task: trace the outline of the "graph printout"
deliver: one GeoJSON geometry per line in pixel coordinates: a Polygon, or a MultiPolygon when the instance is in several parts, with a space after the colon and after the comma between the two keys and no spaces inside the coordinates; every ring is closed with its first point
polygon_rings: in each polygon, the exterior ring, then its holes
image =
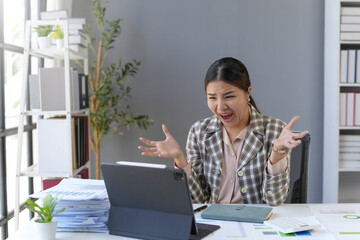
{"type": "Polygon", "coordinates": [[[323,224],[337,239],[342,240],[360,240],[360,204],[327,204],[325,205],[311,205],[310,208],[314,214],[323,224]]]}

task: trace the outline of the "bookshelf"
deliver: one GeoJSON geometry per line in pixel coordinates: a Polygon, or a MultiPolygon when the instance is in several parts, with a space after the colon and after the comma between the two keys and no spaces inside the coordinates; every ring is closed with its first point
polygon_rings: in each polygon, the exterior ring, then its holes
{"type": "MultiPolygon", "coordinates": [[[[356,159],[360,153],[360,133],[359,115],[360,107],[356,100],[355,93],[360,93],[360,39],[346,39],[344,27],[346,19],[341,17],[347,15],[356,16],[360,19],[360,0],[325,0],[325,25],[324,48],[324,134],[323,163],[323,203],[337,203],[360,202],[360,158],[356,159]],[[350,165],[348,155],[345,157],[344,153],[356,156],[350,165]],[[352,55],[347,52],[353,50],[352,55]],[[349,151],[349,144],[353,145],[349,151]],[[353,143],[350,139],[355,138],[353,143]]],[[[358,26],[357,34],[360,33],[360,23],[350,22],[352,28],[358,26]]]]}
{"type": "MultiPolygon", "coordinates": [[[[18,133],[18,143],[16,169],[16,174],[15,207],[14,211],[15,219],[15,228],[18,229],[19,225],[20,201],[19,197],[20,189],[20,177],[58,178],[73,177],[79,174],[82,170],[90,168],[90,156],[89,151],[86,156],[82,155],[82,162],[78,165],[78,160],[76,144],[82,144],[83,149],[89,149],[89,124],[85,125],[80,132],[79,127],[74,124],[74,119],[80,115],[86,119],[89,112],[86,108],[74,108],[76,99],[80,100],[80,96],[75,94],[74,87],[74,83],[81,84],[79,79],[75,80],[72,68],[70,66],[70,61],[75,60],[82,61],[84,67],[84,71],[83,75],[88,75],[88,63],[87,46],[84,46],[85,51],[77,52],[69,47],[69,21],[65,19],[61,20],[46,20],[26,21],[25,32],[24,60],[23,65],[23,77],[21,87],[20,110],[18,133]],[[32,91],[29,98],[26,97],[29,92],[29,74],[32,74],[29,67],[30,57],[36,57],[42,59],[50,59],[61,73],[59,78],[58,74],[54,74],[54,78],[58,78],[63,91],[62,107],[44,111],[41,104],[39,109],[25,109],[27,101],[31,98],[32,91]],[[50,124],[50,129],[53,134],[56,130],[61,133],[62,144],[61,148],[62,154],[62,158],[58,159],[57,165],[51,166],[51,164],[45,168],[40,164],[40,150],[38,160],[34,165],[23,168],[21,166],[23,137],[24,129],[24,121],[26,116],[34,116],[38,118],[37,126],[38,130],[38,149],[51,148],[51,143],[40,142],[40,135],[45,135],[45,141],[51,134],[46,135],[46,131],[40,132],[40,126],[42,122],[51,123],[57,123],[58,129],[50,124]],[[39,49],[35,42],[33,26],[58,25],[62,27],[64,36],[64,46],[59,48],[55,46],[50,48],[39,49]],[[78,130],[82,135],[75,135],[78,130]],[[80,143],[80,136],[83,137],[80,143]]],[[[40,70],[39,68],[39,86],[35,86],[39,89],[39,102],[43,101],[47,103],[52,99],[43,100],[40,70]]],[[[43,77],[44,82],[50,78],[43,77]]],[[[55,139],[61,136],[54,136],[55,139]]],[[[48,160],[52,159],[49,155],[48,160]]]]}

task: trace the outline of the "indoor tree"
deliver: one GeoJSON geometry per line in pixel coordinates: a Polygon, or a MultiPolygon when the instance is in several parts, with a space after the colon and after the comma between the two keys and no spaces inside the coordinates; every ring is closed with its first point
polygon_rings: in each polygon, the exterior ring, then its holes
{"type": "Polygon", "coordinates": [[[98,33],[99,33],[97,38],[90,37],[91,25],[86,30],[90,52],[89,63],[90,106],[90,125],[92,129],[92,135],[90,140],[91,146],[96,156],[96,178],[100,180],[100,149],[104,136],[112,136],[118,134],[123,135],[122,129],[134,126],[146,129],[152,122],[147,115],[141,114],[135,114],[130,111],[130,107],[128,103],[131,89],[128,84],[131,77],[134,77],[138,70],[141,61],[135,61],[123,63],[121,57],[116,63],[104,64],[110,50],[114,47],[115,40],[119,37],[121,32],[120,23],[120,19],[111,20],[105,19],[106,10],[103,0],[93,0],[92,11],[96,18],[98,33]]]}

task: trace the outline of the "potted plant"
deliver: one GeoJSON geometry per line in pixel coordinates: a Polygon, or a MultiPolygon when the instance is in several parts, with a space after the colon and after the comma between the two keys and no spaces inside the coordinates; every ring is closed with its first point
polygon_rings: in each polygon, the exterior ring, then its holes
{"type": "Polygon", "coordinates": [[[57,47],[59,48],[63,48],[64,46],[64,35],[60,25],[57,25],[56,28],[56,30],[51,32],[50,35],[50,37],[54,39],[56,42],[57,47]]]}
{"type": "Polygon", "coordinates": [[[38,204],[33,201],[29,199],[27,199],[27,204],[29,204],[24,206],[34,213],[38,214],[38,218],[33,222],[36,224],[38,232],[38,239],[48,240],[55,239],[57,223],[57,221],[54,217],[55,214],[62,212],[66,210],[67,209],[63,208],[55,212],[54,211],[56,206],[60,199],[56,197],[53,198],[51,194],[48,194],[43,200],[43,207],[39,206],[38,204]]]}
{"type": "Polygon", "coordinates": [[[50,48],[51,42],[51,38],[48,37],[48,35],[52,32],[53,28],[53,25],[46,25],[44,26],[34,27],[38,34],[37,40],[39,45],[39,48],[43,49],[44,48],[50,48]]]}
{"type": "Polygon", "coordinates": [[[138,70],[140,63],[139,61],[128,62],[123,65],[121,57],[116,63],[107,63],[105,67],[105,61],[109,52],[114,46],[113,44],[120,34],[120,19],[108,20],[105,17],[106,11],[103,0],[93,0],[92,11],[95,15],[99,33],[98,38],[90,38],[91,26],[85,29],[90,50],[89,68],[90,102],[90,124],[93,133],[90,141],[92,149],[96,156],[96,178],[100,180],[100,148],[104,136],[112,136],[116,134],[123,135],[123,128],[129,128],[133,126],[146,129],[153,122],[147,115],[141,114],[135,114],[130,112],[130,107],[127,102],[131,96],[130,93],[131,89],[128,85],[129,77],[134,77],[138,70]]]}

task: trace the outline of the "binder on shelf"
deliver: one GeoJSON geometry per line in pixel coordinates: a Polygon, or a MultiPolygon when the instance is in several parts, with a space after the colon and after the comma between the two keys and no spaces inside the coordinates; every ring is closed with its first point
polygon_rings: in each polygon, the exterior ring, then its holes
{"type": "Polygon", "coordinates": [[[40,104],[42,111],[66,110],[65,103],[65,77],[64,68],[39,68],[40,90],[40,104]]]}
{"type": "Polygon", "coordinates": [[[340,67],[340,83],[346,83],[347,81],[348,63],[348,50],[341,50],[340,61],[341,66],[340,67]]]}
{"type": "Polygon", "coordinates": [[[355,81],[355,66],[356,50],[354,49],[350,49],[348,53],[349,54],[348,61],[348,74],[347,78],[348,78],[347,82],[350,83],[354,83],[355,81]]]}
{"type": "Polygon", "coordinates": [[[340,123],[339,121],[340,126],[346,126],[346,108],[347,110],[346,101],[346,93],[340,93],[340,123]]]}
{"type": "Polygon", "coordinates": [[[89,108],[89,97],[88,80],[88,75],[83,74],[79,74],[79,78],[80,82],[79,87],[80,105],[80,109],[84,109],[89,108]]]}
{"type": "Polygon", "coordinates": [[[29,77],[29,86],[30,104],[30,109],[35,110],[41,109],[40,108],[40,102],[39,78],[38,74],[30,74],[29,77]]]}
{"type": "Polygon", "coordinates": [[[346,126],[354,126],[354,93],[352,92],[347,92],[346,95],[346,106],[347,104],[346,111],[346,126]]]}
{"type": "Polygon", "coordinates": [[[79,87],[79,74],[77,70],[76,69],[72,69],[72,73],[71,77],[72,77],[71,81],[72,85],[72,109],[75,110],[80,110],[80,104],[79,87]]]}
{"type": "Polygon", "coordinates": [[[67,133],[63,130],[66,129],[66,119],[39,119],[38,124],[38,167],[39,173],[44,173],[68,174],[70,169],[69,164],[73,164],[68,158],[70,149],[67,148],[67,133]]]}
{"type": "MultiPolygon", "coordinates": [[[[41,110],[46,111],[57,111],[66,110],[65,91],[65,69],[62,67],[58,68],[39,68],[40,96],[40,106],[41,110]]],[[[71,102],[71,110],[80,110],[79,86],[79,81],[77,71],[74,71],[74,69],[70,68],[71,102]]]]}

